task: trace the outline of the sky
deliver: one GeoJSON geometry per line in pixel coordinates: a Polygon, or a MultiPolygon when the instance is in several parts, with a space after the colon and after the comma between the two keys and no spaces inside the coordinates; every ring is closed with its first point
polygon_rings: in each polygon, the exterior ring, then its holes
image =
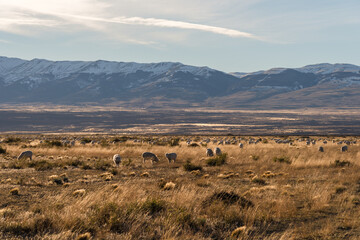
{"type": "Polygon", "coordinates": [[[301,67],[309,64],[322,63],[348,63],[360,65],[360,0],[354,0],[101,0],[0,0],[0,56],[15,57],[29,60],[35,58],[54,60],[102,60],[146,63],[168,61],[198,66],[206,66],[226,72],[249,72],[277,67],[301,67]]]}

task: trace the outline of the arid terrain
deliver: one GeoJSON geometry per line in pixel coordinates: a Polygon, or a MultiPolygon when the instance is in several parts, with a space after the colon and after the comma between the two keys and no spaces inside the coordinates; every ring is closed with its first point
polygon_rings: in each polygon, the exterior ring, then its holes
{"type": "Polygon", "coordinates": [[[360,152],[359,137],[315,136],[290,136],[286,137],[254,136],[226,136],[96,135],[71,135],[67,134],[47,135],[4,135],[0,135],[0,164],[1,168],[0,191],[0,239],[7,239],[355,239],[360,239],[360,152]],[[152,152],[161,160],[153,164],[149,161],[143,162],[142,153],[147,151],[152,152]],[[221,148],[222,155],[211,157],[206,156],[206,148],[221,148]],[[17,159],[20,153],[27,150],[34,152],[32,159],[17,159]],[[170,163],[165,157],[165,153],[177,152],[177,161],[170,163]],[[120,154],[122,160],[119,167],[112,162],[113,154],[120,154]],[[347,151],[341,152],[342,146],[347,146],[347,151]],[[323,147],[323,152],[319,151],[319,147],[323,147]]]}
{"type": "Polygon", "coordinates": [[[203,135],[214,134],[225,135],[229,134],[240,135],[338,135],[353,136],[360,135],[360,108],[312,108],[267,110],[241,109],[235,110],[210,108],[160,109],[123,108],[115,106],[103,106],[35,105],[11,105],[1,104],[0,109],[0,133],[81,133],[87,134],[91,133],[120,134],[165,134],[175,135],[194,134],[203,135]]]}

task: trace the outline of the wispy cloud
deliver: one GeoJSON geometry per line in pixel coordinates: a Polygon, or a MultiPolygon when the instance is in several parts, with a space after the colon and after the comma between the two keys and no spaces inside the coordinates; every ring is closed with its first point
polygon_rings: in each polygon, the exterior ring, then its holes
{"type": "Polygon", "coordinates": [[[169,28],[187,29],[192,30],[196,30],[215,33],[232,37],[239,37],[254,38],[258,38],[254,35],[249,33],[231,29],[219,27],[200,24],[191,23],[182,21],[176,21],[164,19],[151,18],[133,17],[126,17],[108,18],[110,19],[103,18],[80,16],[60,14],[62,16],[66,16],[79,19],[90,20],[100,22],[114,23],[130,25],[139,25],[160,27],[169,28]]]}
{"type": "Polygon", "coordinates": [[[31,5],[26,0],[14,0],[10,1],[0,0],[0,31],[10,32],[18,34],[25,34],[27,35],[46,31],[46,28],[59,31],[79,30],[79,28],[88,29],[97,32],[104,32],[115,37],[119,34],[122,35],[121,40],[132,39],[129,41],[141,44],[153,43],[154,41],[141,39],[140,35],[136,34],[136,39],[128,32],[119,26],[124,25],[130,26],[133,25],[148,27],[151,33],[151,28],[168,28],[207,32],[235,38],[243,38],[260,39],[251,33],[241,31],[234,29],[191,22],[192,21],[176,21],[163,18],[148,18],[140,16],[115,16],[107,11],[111,5],[102,3],[101,1],[93,0],[78,0],[75,5],[69,0],[63,0],[60,5],[57,1],[51,0],[33,0],[31,5]],[[118,24],[119,28],[115,29],[108,26],[111,24],[118,24]],[[29,31],[29,27],[33,27],[35,31],[29,31]]]}
{"type": "Polygon", "coordinates": [[[12,42],[2,39],[0,39],[0,43],[10,44],[12,42]]]}

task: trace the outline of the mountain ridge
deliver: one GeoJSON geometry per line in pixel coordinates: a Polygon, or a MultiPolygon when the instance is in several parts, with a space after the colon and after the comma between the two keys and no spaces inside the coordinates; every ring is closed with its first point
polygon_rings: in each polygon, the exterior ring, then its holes
{"type": "Polygon", "coordinates": [[[325,63],[308,65],[300,68],[276,68],[249,73],[227,73],[207,67],[197,67],[175,62],[143,63],[106,61],[102,60],[92,61],[51,61],[43,59],[24,60],[17,58],[0,57],[0,100],[4,103],[26,103],[36,102],[58,104],[75,104],[88,103],[109,104],[117,102],[128,107],[134,106],[159,107],[163,105],[176,107],[180,105],[184,107],[200,106],[209,107],[238,108],[263,106],[269,108],[286,108],[286,101],[282,103],[279,99],[292,99],[298,103],[295,107],[310,107],[315,105],[320,107],[353,106],[360,101],[358,93],[360,86],[360,66],[349,64],[333,64],[325,63]],[[313,97],[309,100],[304,96],[304,92],[313,97]],[[315,98],[318,91],[319,99],[315,98]],[[292,96],[299,96],[296,100],[292,96]],[[342,96],[345,91],[347,96],[342,96]]]}

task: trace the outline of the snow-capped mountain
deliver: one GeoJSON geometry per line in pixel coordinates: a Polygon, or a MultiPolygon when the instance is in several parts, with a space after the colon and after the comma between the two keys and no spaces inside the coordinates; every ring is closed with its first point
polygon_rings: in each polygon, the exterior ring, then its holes
{"type": "Polygon", "coordinates": [[[54,61],[35,59],[29,61],[15,58],[0,57],[0,102],[5,103],[10,102],[14,103],[35,102],[50,103],[73,104],[88,102],[99,104],[120,103],[129,106],[154,106],[158,107],[162,105],[187,107],[188,106],[213,106],[225,108],[232,108],[254,106],[284,107],[287,105],[293,107],[315,106],[324,106],[342,104],[349,106],[360,102],[359,92],[360,86],[360,66],[348,64],[322,64],[310,65],[299,68],[275,68],[265,71],[260,71],[252,73],[226,73],[205,67],[197,67],[175,62],[147,63],[102,61],[54,61]],[[286,99],[292,99],[291,103],[286,99]]]}
{"type": "Polygon", "coordinates": [[[274,68],[267,70],[258,71],[253,73],[242,73],[238,72],[230,73],[233,75],[238,77],[242,77],[246,75],[268,74],[278,74],[288,69],[292,69],[303,73],[324,74],[322,75],[329,74],[339,72],[356,73],[360,73],[360,66],[349,64],[338,64],[320,63],[322,64],[317,64],[309,65],[299,68],[274,68]]]}
{"type": "Polygon", "coordinates": [[[51,61],[39,59],[34,59],[30,61],[20,60],[22,59],[0,57],[0,74],[3,78],[6,84],[10,84],[25,77],[47,75],[56,79],[69,77],[72,74],[91,74],[95,75],[120,73],[126,75],[138,72],[138,71],[149,72],[154,76],[163,74],[170,75],[176,72],[188,72],[195,75],[208,75],[212,70],[206,67],[196,67],[184,65],[180,63],[167,62],[144,64],[129,62],[128,63],[122,62],[114,62],[98,60],[93,62],[79,61],[51,61]]]}

